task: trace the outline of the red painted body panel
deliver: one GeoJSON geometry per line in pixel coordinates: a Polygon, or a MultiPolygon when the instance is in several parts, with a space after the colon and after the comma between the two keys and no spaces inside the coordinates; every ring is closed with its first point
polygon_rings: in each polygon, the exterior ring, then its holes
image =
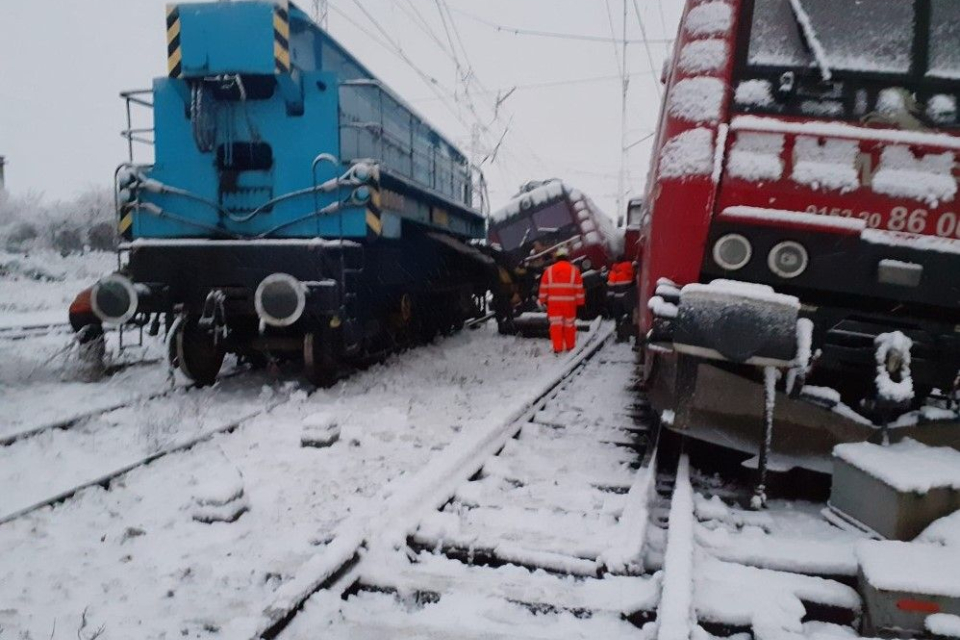
{"type": "Polygon", "coordinates": [[[720,68],[712,72],[686,73],[676,63],[684,46],[694,40],[703,39],[702,35],[691,33],[688,20],[691,11],[704,3],[689,1],[685,8],[672,58],[675,62],[669,73],[660,119],[660,124],[645,199],[649,215],[639,230],[641,265],[638,317],[642,336],[650,329],[653,319],[647,305],[660,278],[668,278],[681,285],[698,280],[716,194],[712,165],[709,171],[675,177],[663,176],[662,160],[665,146],[682,134],[697,129],[708,131],[715,145],[721,122],[729,121],[730,84],[734,63],[733,53],[740,3],[736,0],[728,3],[731,9],[731,22],[723,33],[708,34],[713,38],[723,38],[727,43],[727,61],[720,68]],[[696,77],[717,78],[725,84],[718,120],[704,122],[691,121],[675,114],[671,108],[671,94],[678,83],[696,77]]]}
{"type": "MultiPolygon", "coordinates": [[[[844,140],[854,142],[858,147],[857,161],[859,188],[844,191],[833,189],[817,189],[793,180],[792,175],[798,160],[795,148],[799,136],[823,141],[824,137],[816,137],[790,132],[790,124],[806,121],[794,119],[753,118],[768,124],[761,130],[768,135],[779,123],[783,123],[784,146],[780,156],[783,168],[782,179],[774,181],[752,182],[723,173],[716,210],[721,213],[725,207],[741,205],[861,219],[871,228],[945,237],[960,238],[960,202],[953,200],[946,202],[927,202],[921,199],[890,195],[878,192],[870,187],[884,150],[896,146],[907,147],[916,157],[953,151],[953,145],[931,139],[929,144],[896,144],[898,131],[864,127],[862,135],[830,135],[829,140],[844,140]],[[885,131],[891,133],[888,141],[868,138],[883,136],[885,131]]],[[[741,134],[755,132],[757,127],[739,127],[736,120],[727,142],[727,157],[741,134]]],[[[954,166],[954,176],[960,175],[960,169],[954,166]]],[[[951,137],[960,145],[960,136],[951,137]]]]}

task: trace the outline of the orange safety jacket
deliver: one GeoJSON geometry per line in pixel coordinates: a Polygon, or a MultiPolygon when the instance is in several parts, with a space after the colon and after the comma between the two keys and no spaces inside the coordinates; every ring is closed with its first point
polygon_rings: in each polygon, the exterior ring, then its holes
{"type": "Polygon", "coordinates": [[[632,283],[634,279],[634,270],[632,262],[623,261],[613,264],[608,274],[607,280],[608,284],[625,284],[632,283]]]}
{"type": "Polygon", "coordinates": [[[585,296],[581,272],[576,266],[565,260],[561,260],[547,268],[542,275],[539,290],[539,301],[541,305],[546,305],[548,315],[572,316],[576,314],[576,308],[585,304],[585,296]]]}

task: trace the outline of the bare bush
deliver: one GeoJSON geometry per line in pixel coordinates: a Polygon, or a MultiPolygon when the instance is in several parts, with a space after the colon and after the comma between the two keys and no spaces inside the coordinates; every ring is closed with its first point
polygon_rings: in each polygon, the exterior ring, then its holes
{"type": "Polygon", "coordinates": [[[112,251],[116,249],[118,240],[115,224],[109,222],[98,222],[90,227],[87,232],[87,244],[92,250],[101,251],[112,251]]]}
{"type": "Polygon", "coordinates": [[[36,249],[54,249],[63,254],[81,252],[87,247],[98,250],[109,250],[115,247],[113,196],[108,189],[91,188],[69,201],[46,202],[40,193],[32,192],[16,197],[0,191],[0,245],[9,251],[20,252],[36,249]]]}

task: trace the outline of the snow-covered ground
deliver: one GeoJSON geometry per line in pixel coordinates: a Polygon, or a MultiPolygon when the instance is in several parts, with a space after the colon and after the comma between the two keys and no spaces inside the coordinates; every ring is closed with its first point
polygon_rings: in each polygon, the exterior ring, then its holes
{"type": "MultiPolygon", "coordinates": [[[[483,327],[404,354],[311,396],[300,391],[271,412],[245,423],[236,431],[130,472],[108,490],[94,487],[60,505],[38,511],[0,527],[0,625],[9,633],[48,637],[56,620],[58,635],[73,637],[85,610],[90,629],[105,624],[110,637],[166,638],[215,635],[217,629],[242,629],[255,625],[277,590],[294,577],[303,563],[330,541],[339,523],[356,514],[376,515],[391,484],[421,469],[460,435],[505,417],[530,397],[530,388],[561,371],[566,360],[553,357],[547,342],[499,336],[494,327],[483,327]],[[206,495],[222,493],[222,477],[240,477],[249,509],[234,523],[203,524],[193,519],[206,495]],[[339,440],[329,448],[302,448],[303,421],[319,412],[334,415],[342,430],[339,440]]],[[[7,458],[19,470],[1,481],[38,495],[84,475],[98,466],[155,445],[144,431],[175,439],[244,411],[249,403],[261,402],[262,380],[246,378],[203,392],[181,392],[161,402],[146,403],[150,413],[129,409],[114,412],[78,430],[34,438],[12,445],[7,458]]]]}
{"type": "Polygon", "coordinates": [[[78,293],[95,283],[101,277],[117,269],[117,259],[115,253],[97,252],[64,256],[52,251],[39,251],[28,254],[14,254],[0,251],[0,328],[66,323],[68,318],[68,307],[78,293]]]}
{"type": "MultiPolygon", "coordinates": [[[[187,450],[172,452],[120,476],[107,487],[92,486],[61,502],[0,524],[0,638],[89,638],[103,626],[103,638],[252,638],[351,556],[361,540],[366,549],[343,585],[312,594],[280,637],[290,640],[322,638],[620,638],[702,640],[749,630],[757,640],[830,640],[854,638],[863,603],[853,585],[867,563],[877,582],[960,592],[955,578],[937,570],[956,563],[960,526],[958,513],[939,520],[913,542],[866,542],[864,533],[836,527],[822,515],[823,503],[772,499],[763,512],[747,509],[752,488],[693,470],[673,481],[673,469],[639,466],[647,445],[643,401],[630,386],[637,364],[629,346],[608,344],[536,408],[528,404],[582,356],[554,357],[547,341],[500,336],[491,325],[395,356],[322,392],[309,393],[295,376],[240,371],[206,390],[189,389],[182,378],[170,379],[159,338],[120,352],[115,332],[106,337],[115,374],[94,383],[81,380],[69,332],[0,340],[0,518],[207,433],[238,425],[187,450]],[[8,443],[13,437],[55,423],[69,424],[8,443]]],[[[64,323],[73,295],[113,268],[112,254],[0,256],[0,328],[64,323]]],[[[929,632],[955,634],[955,615],[928,618],[929,632]]],[[[584,343],[610,331],[594,327],[584,343]]]]}
{"type": "Polygon", "coordinates": [[[633,387],[635,357],[628,345],[607,344],[579,373],[568,379],[507,445],[483,464],[481,472],[458,487],[449,502],[422,517],[407,542],[396,549],[374,546],[357,568],[359,591],[343,600],[326,591],[315,594],[280,637],[286,639],[353,638],[633,638],[642,633],[627,617],[655,608],[659,587],[658,577],[642,575],[643,514],[629,515],[632,502],[619,489],[630,489],[643,497],[650,483],[646,468],[637,469],[645,448],[645,423],[638,424],[633,387]],[[604,558],[618,557],[622,575],[601,575],[604,558]]]}
{"type": "MultiPolygon", "coordinates": [[[[122,351],[118,349],[118,333],[110,332],[106,337],[109,363],[121,368],[115,374],[96,382],[84,382],[78,352],[71,332],[56,332],[49,335],[38,335],[18,340],[0,340],[0,439],[7,439],[51,424],[67,422],[75,418],[121,405],[136,399],[167,390],[169,386],[166,368],[162,364],[162,345],[158,339],[146,340],[143,347],[129,346],[122,351]]],[[[127,333],[125,343],[133,338],[127,333]]]]}

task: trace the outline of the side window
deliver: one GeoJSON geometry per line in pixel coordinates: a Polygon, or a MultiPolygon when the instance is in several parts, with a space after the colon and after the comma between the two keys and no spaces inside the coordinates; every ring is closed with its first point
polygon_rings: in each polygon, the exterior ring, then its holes
{"type": "Polygon", "coordinates": [[[929,49],[928,76],[949,79],[960,79],[960,3],[956,0],[931,0],[931,28],[929,49]]]}
{"type": "Polygon", "coordinates": [[[569,207],[565,201],[560,201],[538,211],[533,214],[534,223],[539,230],[544,230],[559,229],[571,224],[573,220],[569,207]]]}

